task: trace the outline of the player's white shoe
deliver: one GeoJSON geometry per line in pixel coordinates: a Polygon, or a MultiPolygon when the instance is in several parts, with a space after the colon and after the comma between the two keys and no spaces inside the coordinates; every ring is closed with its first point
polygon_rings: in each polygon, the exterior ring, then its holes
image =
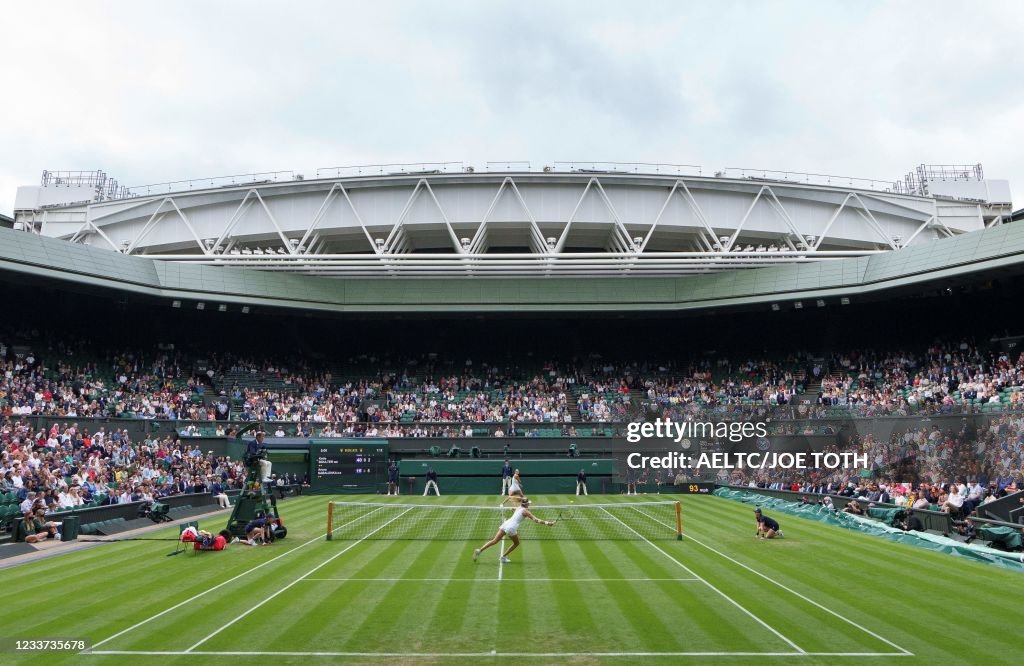
{"type": "Polygon", "coordinates": [[[475,562],[477,561],[480,554],[480,549],[475,549],[473,553],[473,561],[475,562]]]}
{"type": "Polygon", "coordinates": [[[502,556],[499,561],[503,564],[511,563],[511,561],[508,557],[502,556]]]}

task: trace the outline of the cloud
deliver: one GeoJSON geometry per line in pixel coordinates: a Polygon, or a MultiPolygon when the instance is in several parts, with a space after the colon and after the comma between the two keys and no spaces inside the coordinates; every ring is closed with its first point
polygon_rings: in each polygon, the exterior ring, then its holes
{"type": "Polygon", "coordinates": [[[388,162],[531,160],[536,167],[558,160],[646,161],[703,164],[708,172],[731,165],[896,179],[919,163],[984,163],[988,177],[1009,179],[1024,200],[1024,169],[1016,155],[1024,124],[1024,92],[1017,80],[1024,69],[1024,50],[1015,45],[1024,28],[1024,4],[1015,1],[976,3],[789,2],[645,3],[582,2],[323,2],[294,5],[266,2],[107,3],[102,12],[78,2],[6,3],[0,10],[0,22],[14,28],[0,44],[0,88],[6,92],[0,125],[0,212],[11,212],[16,186],[35,183],[43,169],[101,169],[129,185],[216,175],[285,169],[312,174],[316,167],[388,162]]]}

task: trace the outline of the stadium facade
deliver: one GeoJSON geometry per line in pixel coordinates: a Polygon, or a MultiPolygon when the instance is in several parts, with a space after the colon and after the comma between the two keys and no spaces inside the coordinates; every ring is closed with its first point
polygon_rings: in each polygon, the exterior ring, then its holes
{"type": "Polygon", "coordinates": [[[873,293],[1000,271],[1013,272],[1024,263],[1024,227],[1013,224],[1009,183],[986,178],[981,166],[919,166],[898,182],[766,170],[728,169],[710,173],[693,165],[557,163],[534,170],[529,163],[489,163],[482,169],[450,163],[319,169],[313,179],[294,172],[274,172],[132,187],[122,186],[102,172],[45,172],[39,185],[18,188],[13,231],[0,248],[5,269],[181,302],[233,308],[288,307],[322,311],[689,310],[738,305],[777,309],[863,298],[873,293]]]}

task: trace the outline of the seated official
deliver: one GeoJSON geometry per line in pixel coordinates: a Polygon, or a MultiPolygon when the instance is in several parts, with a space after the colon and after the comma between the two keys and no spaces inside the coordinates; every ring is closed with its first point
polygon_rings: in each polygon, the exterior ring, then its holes
{"type": "Polygon", "coordinates": [[[32,512],[26,512],[24,520],[25,530],[26,535],[24,539],[26,543],[37,543],[55,538],[59,535],[57,529],[62,523],[49,521],[45,520],[45,509],[39,508],[32,512]]]}
{"type": "Polygon", "coordinates": [[[857,500],[851,500],[842,510],[843,512],[855,515],[863,516],[865,512],[857,500]]]}
{"type": "Polygon", "coordinates": [[[977,531],[977,527],[971,518],[968,518],[963,521],[955,521],[953,524],[953,529],[961,536],[965,537],[965,543],[969,544],[976,539],[978,535],[977,531]]]}
{"type": "Polygon", "coordinates": [[[912,509],[908,510],[906,519],[899,525],[904,531],[916,531],[923,532],[925,531],[925,527],[918,514],[912,509]]]}

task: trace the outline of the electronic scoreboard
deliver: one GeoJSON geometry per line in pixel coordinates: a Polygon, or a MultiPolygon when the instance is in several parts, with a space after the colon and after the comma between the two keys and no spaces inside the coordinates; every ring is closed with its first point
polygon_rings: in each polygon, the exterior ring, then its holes
{"type": "Polygon", "coordinates": [[[338,492],[375,492],[387,479],[388,457],[388,440],[378,439],[358,439],[340,438],[338,439],[315,439],[310,441],[310,474],[311,484],[314,490],[323,489],[338,492]]]}

